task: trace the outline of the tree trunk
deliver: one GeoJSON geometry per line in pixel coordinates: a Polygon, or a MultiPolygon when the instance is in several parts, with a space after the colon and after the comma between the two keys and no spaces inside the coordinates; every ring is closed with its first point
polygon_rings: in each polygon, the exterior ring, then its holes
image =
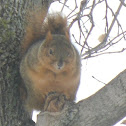
{"type": "Polygon", "coordinates": [[[66,105],[66,106],[62,112],[56,113],[48,113],[50,112],[41,113],[39,114],[38,119],[36,126],[112,126],[115,124],[124,117],[126,116],[126,70],[121,73],[107,85],[95,94],[88,98],[79,102],[80,103],[74,104],[69,103],[69,105],[66,105]]]}
{"type": "Polygon", "coordinates": [[[26,9],[30,7],[34,7],[34,5],[38,5],[41,7],[48,9],[48,4],[49,6],[48,0],[44,1],[45,0],[0,0],[0,126],[35,126],[34,122],[30,119],[29,114],[26,113],[23,107],[21,98],[20,97],[20,88],[21,81],[19,73],[20,50],[20,44],[24,34],[24,24],[25,20],[24,18],[26,11],[26,9]]]}

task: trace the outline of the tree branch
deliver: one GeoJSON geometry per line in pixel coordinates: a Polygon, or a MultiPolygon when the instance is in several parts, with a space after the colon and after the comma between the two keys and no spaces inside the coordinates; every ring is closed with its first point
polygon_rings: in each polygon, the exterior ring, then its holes
{"type": "Polygon", "coordinates": [[[84,100],[83,100],[76,104],[73,104],[69,103],[69,107],[67,104],[65,108],[62,112],[52,113],[47,112],[41,113],[38,117],[38,121],[36,125],[37,126],[43,126],[41,125],[48,126],[92,126],[111,126],[115,124],[124,117],[125,117],[126,113],[126,70],[125,70],[121,73],[110,82],[105,87],[100,90],[95,94],[84,100]]]}
{"type": "Polygon", "coordinates": [[[82,57],[86,56],[88,58],[92,55],[90,54],[96,53],[98,53],[96,52],[104,48],[106,44],[107,40],[108,37],[113,27],[113,25],[114,25],[118,15],[122,7],[122,3],[120,3],[120,4],[115,15],[113,20],[108,30],[104,39],[102,43],[101,43],[95,47],[88,51],[83,54],[82,53],[82,57]]]}

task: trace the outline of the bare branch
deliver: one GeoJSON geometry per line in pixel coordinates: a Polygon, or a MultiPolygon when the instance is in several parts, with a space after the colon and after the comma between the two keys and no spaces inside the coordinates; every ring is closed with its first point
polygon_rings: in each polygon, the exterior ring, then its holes
{"type": "Polygon", "coordinates": [[[36,126],[41,126],[42,123],[45,126],[89,126],[111,126],[115,125],[118,121],[124,117],[125,117],[126,111],[126,83],[125,85],[126,79],[126,70],[125,70],[116,77],[110,82],[106,85],[100,90],[96,93],[88,98],[83,100],[76,104],[73,103],[66,105],[63,111],[55,113],[51,113],[47,112],[41,113],[38,115],[38,120],[36,126]]]}
{"type": "MultiPolygon", "coordinates": [[[[118,6],[117,12],[116,12],[113,20],[109,28],[107,33],[106,34],[105,38],[104,38],[103,42],[98,45],[90,50],[89,50],[83,54],[82,53],[83,58],[84,56],[89,57],[94,53],[96,53],[100,50],[104,48],[107,42],[108,37],[113,27],[113,25],[114,25],[118,15],[121,9],[122,5],[120,2],[119,8],[118,6]]],[[[84,57],[84,59],[85,59],[85,58],[84,57]]]]}
{"type": "Polygon", "coordinates": [[[126,7],[126,3],[125,5],[124,0],[120,0],[120,1],[122,4],[122,5],[126,7]]]}
{"type": "Polygon", "coordinates": [[[93,78],[99,82],[105,85],[107,84],[103,82],[96,78],[97,77],[92,76],[92,78],[93,78]]]}

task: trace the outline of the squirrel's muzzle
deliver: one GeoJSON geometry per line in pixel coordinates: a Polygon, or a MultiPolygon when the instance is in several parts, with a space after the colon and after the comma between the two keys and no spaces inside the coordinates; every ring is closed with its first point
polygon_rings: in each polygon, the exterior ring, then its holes
{"type": "Polygon", "coordinates": [[[57,63],[57,67],[58,69],[62,69],[64,65],[63,60],[61,58],[57,63]]]}

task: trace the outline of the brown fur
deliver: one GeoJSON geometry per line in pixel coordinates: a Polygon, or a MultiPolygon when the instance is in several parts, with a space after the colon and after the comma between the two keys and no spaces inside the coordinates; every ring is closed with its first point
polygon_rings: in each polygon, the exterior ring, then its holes
{"type": "MultiPolygon", "coordinates": [[[[67,27],[67,20],[59,14],[55,13],[57,14],[49,15],[45,20],[43,15],[34,15],[33,13],[33,19],[28,22],[28,26],[26,28],[26,34],[24,38],[23,44],[23,48],[24,56],[22,59],[20,66],[20,70],[21,76],[25,84],[27,91],[26,107],[28,111],[30,111],[34,109],[40,110],[53,111],[58,111],[63,107],[66,100],[68,100],[73,101],[75,98],[77,90],[79,85],[80,77],[80,57],[77,51],[74,47],[70,41],[69,32],[68,28],[67,27]],[[56,93],[52,95],[48,95],[52,92],[56,93]]],[[[36,14],[40,14],[42,13],[38,13],[36,14]]]]}

